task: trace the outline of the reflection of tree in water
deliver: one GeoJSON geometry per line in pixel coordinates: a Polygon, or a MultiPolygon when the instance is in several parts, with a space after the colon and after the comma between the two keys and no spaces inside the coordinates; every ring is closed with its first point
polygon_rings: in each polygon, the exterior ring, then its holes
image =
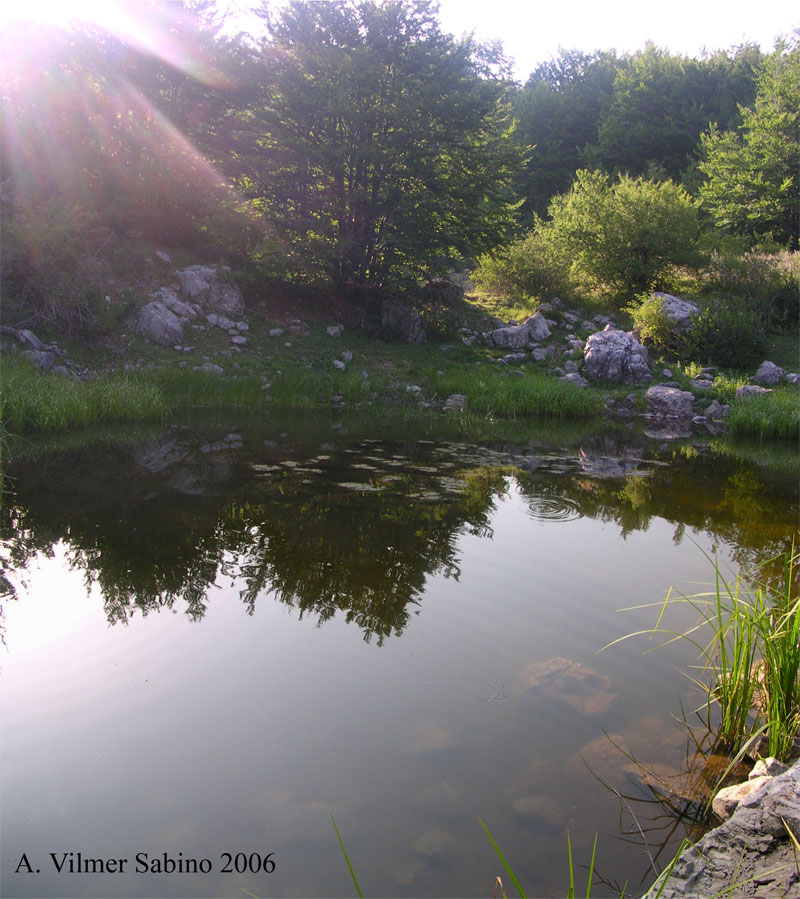
{"type": "Polygon", "coordinates": [[[112,444],[23,459],[13,468],[15,496],[3,504],[0,525],[6,571],[23,572],[35,554],[51,555],[59,540],[67,542],[70,564],[100,588],[109,622],[123,622],[133,615],[172,607],[182,598],[187,616],[198,621],[207,609],[209,588],[223,574],[245,583],[240,597],[251,614],[260,598],[268,594],[323,622],[339,611],[363,630],[366,639],[402,633],[430,575],[458,576],[457,542],[464,529],[490,537],[492,513],[512,474],[536,516],[589,517],[618,524],[623,535],[648,528],[653,517],[674,522],[678,541],[687,527],[708,532],[733,547],[735,561],[751,567],[787,549],[798,504],[784,477],[719,455],[660,451],[644,441],[584,440],[578,452],[504,447],[502,452],[430,442],[381,445],[376,441],[297,462],[278,449],[263,465],[264,449],[256,455],[218,441],[214,453],[173,434],[144,448],[112,444]]]}
{"type": "MultiPolygon", "coordinates": [[[[94,455],[90,465],[78,450],[65,455],[63,467],[24,465],[17,470],[18,500],[4,504],[0,533],[10,548],[10,569],[23,570],[36,553],[49,554],[60,539],[67,541],[70,566],[85,572],[86,583],[99,585],[109,622],[123,622],[133,615],[172,607],[180,597],[186,603],[186,614],[195,621],[204,616],[210,586],[223,574],[245,582],[241,597],[251,614],[260,594],[270,592],[282,601],[325,622],[340,610],[363,630],[367,639],[401,633],[429,575],[439,572],[458,577],[456,542],[462,528],[487,531],[495,496],[505,488],[502,476],[487,479],[482,492],[441,490],[435,468],[417,472],[411,459],[391,469],[392,482],[377,490],[369,481],[344,488],[325,476],[312,483],[291,468],[264,479],[248,479],[244,490],[228,465],[226,483],[205,495],[186,495],[163,487],[152,473],[134,467],[128,454],[115,448],[94,455]]],[[[186,457],[182,455],[183,483],[195,483],[186,473],[186,457]]],[[[158,473],[175,482],[175,469],[158,473]]],[[[378,483],[384,473],[378,470],[369,476],[378,483]]]]}

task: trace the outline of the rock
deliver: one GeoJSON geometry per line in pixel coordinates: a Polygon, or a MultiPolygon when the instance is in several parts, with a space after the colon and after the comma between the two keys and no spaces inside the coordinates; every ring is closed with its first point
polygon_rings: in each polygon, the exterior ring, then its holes
{"type": "Polygon", "coordinates": [[[447,850],[455,845],[453,838],[447,834],[440,831],[432,830],[424,833],[415,839],[412,844],[414,851],[426,857],[433,858],[440,856],[447,850]]]}
{"type": "Polygon", "coordinates": [[[535,819],[552,828],[561,828],[565,821],[565,814],[563,808],[553,799],[549,797],[536,795],[519,797],[513,801],[513,808],[516,813],[525,818],[535,819]]]}
{"type": "Polygon", "coordinates": [[[696,390],[703,391],[709,390],[713,388],[713,381],[699,376],[698,378],[690,380],[690,386],[696,390]]]}
{"type": "Polygon", "coordinates": [[[422,392],[422,388],[417,385],[408,385],[405,387],[405,391],[412,394],[417,395],[422,392]]]}
{"type": "Polygon", "coordinates": [[[497,362],[502,362],[506,364],[512,364],[527,361],[528,357],[526,353],[512,353],[504,356],[497,362]]]}
{"type": "Polygon", "coordinates": [[[447,411],[463,411],[466,403],[466,396],[462,394],[454,394],[447,397],[444,402],[444,409],[447,411]]]}
{"type": "Polygon", "coordinates": [[[268,333],[269,336],[274,338],[279,337],[284,333],[284,329],[280,328],[272,328],[268,333]]]}
{"type": "Polygon", "coordinates": [[[706,417],[713,420],[719,420],[726,417],[726,406],[721,405],[716,399],[706,408],[705,413],[706,417]]]}
{"type": "Polygon", "coordinates": [[[224,374],[224,369],[216,364],[209,362],[205,362],[198,369],[206,372],[220,375],[224,374]]]}
{"type": "Polygon", "coordinates": [[[215,313],[206,314],[206,319],[209,324],[227,331],[235,330],[235,323],[230,319],[222,315],[215,313]]]}
{"type": "Polygon", "coordinates": [[[767,757],[757,761],[754,766],[748,777],[750,780],[765,776],[772,777],[778,776],[789,770],[789,765],[783,763],[773,757],[767,757]]]}
{"type": "Polygon", "coordinates": [[[170,256],[163,250],[156,250],[155,255],[160,261],[166,264],[170,264],[171,260],[170,256]]]}
{"type": "Polygon", "coordinates": [[[587,340],[584,352],[585,375],[591,381],[606,381],[635,384],[650,380],[652,376],[649,369],[647,351],[632,334],[606,326],[603,331],[592,334],[587,340]]]}
{"type": "Polygon", "coordinates": [[[457,306],[464,298],[465,291],[462,286],[452,281],[442,278],[433,278],[423,289],[426,299],[437,306],[457,306]]]}
{"type": "Polygon", "coordinates": [[[534,696],[539,693],[562,701],[576,712],[586,715],[600,714],[608,711],[617,695],[611,690],[611,679],[577,662],[563,658],[557,657],[545,661],[531,664],[526,668],[526,679],[529,685],[528,694],[534,696]]]}
{"type": "Polygon", "coordinates": [[[343,330],[343,326],[340,324],[334,326],[330,326],[325,329],[328,335],[334,338],[338,338],[342,336],[343,330]]]}
{"type": "Polygon", "coordinates": [[[19,343],[34,350],[40,350],[44,349],[44,345],[40,339],[29,329],[20,329],[15,335],[19,343]]]}
{"type": "Polygon", "coordinates": [[[193,306],[180,299],[173,289],[166,287],[161,287],[154,295],[154,299],[159,302],[172,312],[183,322],[188,321],[197,317],[197,311],[193,306]]]}
{"type": "Polygon", "coordinates": [[[759,786],[741,799],[730,818],[680,855],[665,883],[651,889],[645,899],[683,899],[719,895],[773,899],[799,895],[800,879],[794,847],[787,830],[800,835],[800,763],[796,763],[791,769],[773,778],[765,777],[759,786]]]}
{"type": "Polygon", "coordinates": [[[545,361],[551,353],[551,348],[537,348],[532,351],[532,358],[536,361],[545,361]]]}
{"type": "Polygon", "coordinates": [[[687,418],[692,418],[694,411],[693,407],[694,397],[691,392],[661,385],[654,385],[646,392],[647,413],[657,418],[668,418],[672,419],[687,418]]]}
{"type": "Polygon", "coordinates": [[[574,384],[579,387],[584,388],[589,386],[589,382],[578,372],[569,372],[558,380],[574,384]]]}
{"type": "Polygon", "coordinates": [[[353,355],[351,351],[347,350],[342,352],[341,357],[344,362],[348,363],[352,361],[353,355]]]}
{"type": "Polygon", "coordinates": [[[800,373],[787,373],[785,376],[787,383],[794,385],[800,384],[800,373]]]}
{"type": "Polygon", "coordinates": [[[573,373],[577,373],[579,370],[578,364],[573,360],[569,360],[564,363],[564,369],[568,374],[573,373]]]}
{"type": "Polygon", "coordinates": [[[756,373],[751,379],[753,383],[763,387],[777,386],[786,374],[785,370],[776,365],[770,361],[764,361],[759,367],[756,373]]]}
{"type": "Polygon", "coordinates": [[[744,385],[737,389],[736,396],[737,399],[742,399],[755,396],[764,396],[769,394],[773,391],[756,385],[744,385]]]}
{"type": "Polygon", "coordinates": [[[722,820],[727,820],[733,813],[742,800],[765,785],[772,778],[762,775],[734,785],[719,790],[712,801],[712,808],[715,814],[722,820]]]}
{"type": "Polygon", "coordinates": [[[245,346],[248,342],[248,338],[242,335],[236,335],[231,337],[231,344],[237,346],[245,346]]]}
{"type": "Polygon", "coordinates": [[[333,360],[333,365],[337,370],[342,371],[346,371],[346,365],[343,361],[339,360],[333,360]]]}
{"type": "Polygon", "coordinates": [[[241,333],[249,333],[249,326],[246,322],[242,321],[238,321],[234,323],[234,328],[241,333]]]}
{"type": "Polygon", "coordinates": [[[23,351],[23,355],[27,358],[42,371],[49,371],[53,369],[55,361],[55,356],[53,352],[46,350],[40,350],[32,349],[23,351]]]}
{"type": "Polygon", "coordinates": [[[135,327],[137,331],[144,336],[163,346],[172,346],[182,341],[183,335],[183,327],[179,318],[160,301],[154,301],[141,308],[135,327]]]}
{"type": "Polygon", "coordinates": [[[394,339],[409,343],[424,343],[428,340],[420,314],[413,308],[393,301],[385,300],[380,305],[380,327],[381,335],[387,339],[394,339]]]}
{"type": "Polygon", "coordinates": [[[694,321],[699,315],[699,309],[695,304],[666,293],[654,292],[653,298],[659,300],[661,314],[671,323],[671,329],[676,333],[684,333],[690,330],[694,321]]]}
{"type": "Polygon", "coordinates": [[[538,311],[519,326],[514,325],[501,327],[489,332],[484,333],[483,337],[487,346],[505,349],[522,349],[532,342],[538,342],[552,335],[544,316],[538,311]]]}
{"type": "Polygon", "coordinates": [[[228,271],[223,267],[217,268],[210,266],[196,265],[177,272],[183,293],[191,299],[201,303],[211,310],[225,315],[240,316],[246,309],[241,291],[237,286],[223,280],[222,275],[228,271]]]}

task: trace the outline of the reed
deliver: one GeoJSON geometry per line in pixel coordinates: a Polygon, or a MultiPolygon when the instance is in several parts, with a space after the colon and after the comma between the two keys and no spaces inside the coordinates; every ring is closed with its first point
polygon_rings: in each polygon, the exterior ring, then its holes
{"type": "Polygon", "coordinates": [[[767,738],[769,754],[783,760],[794,754],[800,725],[800,599],[797,595],[797,572],[800,556],[793,545],[791,550],[780,557],[782,571],[780,583],[761,583],[757,576],[738,574],[732,579],[725,578],[717,559],[708,557],[714,568],[715,578],[712,590],[688,596],[669,592],[665,600],[657,605],[660,611],[654,628],[636,633],[665,636],[663,646],[678,640],[687,640],[697,648],[700,660],[700,674],[692,679],[706,692],[709,727],[714,722],[720,747],[734,754],[744,751],[763,733],[767,738]],[[684,631],[673,631],[661,625],[670,606],[677,604],[688,604],[699,614],[695,625],[684,631]]]}

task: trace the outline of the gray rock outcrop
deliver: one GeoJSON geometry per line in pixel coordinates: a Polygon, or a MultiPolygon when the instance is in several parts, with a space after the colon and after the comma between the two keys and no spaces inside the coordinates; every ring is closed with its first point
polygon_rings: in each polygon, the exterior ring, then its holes
{"type": "Polygon", "coordinates": [[[647,414],[657,418],[678,419],[692,418],[694,411],[694,396],[691,392],[664,385],[654,385],[646,392],[647,414]]]}
{"type": "Polygon", "coordinates": [[[515,350],[526,348],[530,343],[538,343],[551,335],[550,328],[541,312],[537,312],[520,325],[510,325],[498,328],[483,334],[484,341],[488,347],[515,350]]]}
{"type": "Polygon", "coordinates": [[[740,801],[731,817],[721,825],[707,834],[694,846],[682,853],[665,884],[658,890],[655,886],[647,893],[645,899],[658,895],[664,899],[695,899],[707,896],[726,895],[742,899],[776,899],[800,895],[800,878],[793,844],[787,829],[800,839],[800,762],[775,778],[764,778],[758,787],[740,801]]]}
{"type": "Polygon", "coordinates": [[[648,363],[648,356],[646,348],[642,346],[633,334],[607,326],[605,330],[595,333],[588,338],[584,352],[584,368],[586,377],[591,381],[606,381],[618,383],[638,384],[652,379],[648,363]]]}
{"type": "Polygon", "coordinates": [[[737,389],[736,398],[739,399],[756,396],[764,396],[770,394],[772,390],[756,385],[744,385],[737,389]]]}

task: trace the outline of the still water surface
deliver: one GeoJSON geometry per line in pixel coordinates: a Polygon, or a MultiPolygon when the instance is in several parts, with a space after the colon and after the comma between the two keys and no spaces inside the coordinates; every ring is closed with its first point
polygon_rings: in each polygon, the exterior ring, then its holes
{"type": "MultiPolygon", "coordinates": [[[[730,565],[762,563],[789,545],[798,520],[797,463],[789,454],[716,441],[655,441],[634,433],[566,434],[530,426],[505,435],[419,430],[414,425],[270,419],[263,423],[185,425],[154,433],[103,435],[67,447],[25,446],[11,453],[0,531],[7,588],[3,622],[2,895],[9,897],[126,896],[354,896],[331,820],[333,812],[365,894],[380,896],[487,896],[503,870],[477,819],[483,818],[530,896],[561,896],[567,891],[567,830],[578,862],[587,864],[598,834],[597,896],[640,893],[687,833],[696,835],[701,802],[656,789],[629,756],[664,777],[686,766],[687,732],[672,719],[698,701],[683,671],[695,658],[680,644],[643,656],[654,641],[631,640],[597,653],[618,636],[653,625],[657,609],[617,610],[663,599],[670,584],[690,594],[711,580],[708,552],[730,565]],[[121,873],[68,873],[82,859],[128,859],[121,873]],[[165,856],[177,864],[208,859],[211,871],[165,874],[165,856]],[[233,869],[271,854],[270,872],[223,872],[229,852],[233,869]]],[[[669,623],[690,624],[685,612],[669,623]]]]}

